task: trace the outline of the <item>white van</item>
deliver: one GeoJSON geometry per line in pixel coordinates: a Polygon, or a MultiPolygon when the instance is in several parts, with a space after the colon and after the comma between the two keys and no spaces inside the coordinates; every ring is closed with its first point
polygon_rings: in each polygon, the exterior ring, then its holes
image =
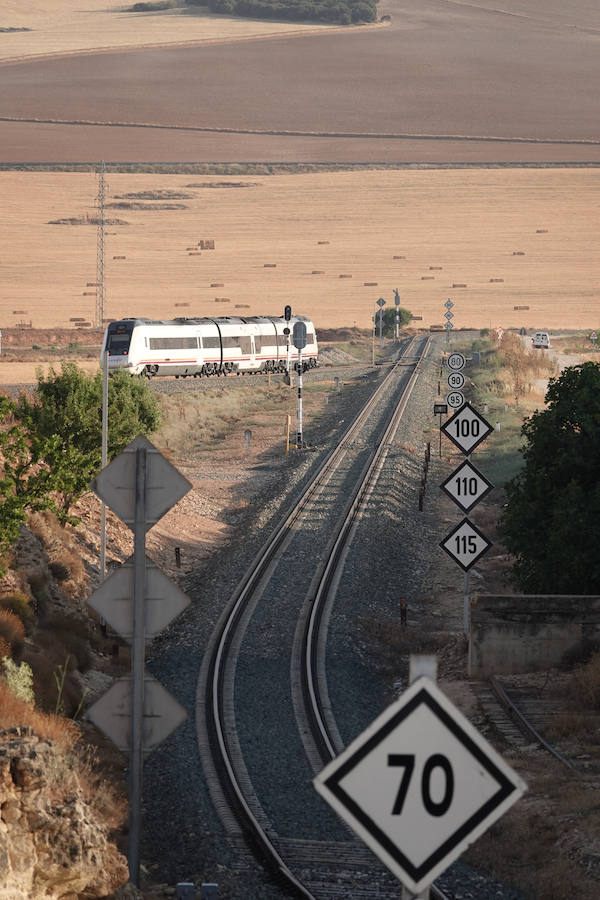
{"type": "Polygon", "coordinates": [[[533,347],[537,349],[548,349],[550,346],[550,340],[548,332],[537,331],[534,335],[532,339],[533,347]]]}

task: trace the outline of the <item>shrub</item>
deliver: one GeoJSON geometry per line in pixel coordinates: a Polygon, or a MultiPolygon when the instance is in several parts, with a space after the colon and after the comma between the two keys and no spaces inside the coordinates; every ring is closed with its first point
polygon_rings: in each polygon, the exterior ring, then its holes
{"type": "Polygon", "coordinates": [[[34,615],[29,596],[20,591],[15,591],[0,597],[0,608],[8,611],[17,616],[23,624],[27,633],[30,632],[34,624],[34,615]]]}
{"type": "Polygon", "coordinates": [[[22,644],[25,634],[25,629],[22,621],[18,616],[6,609],[0,608],[0,637],[3,637],[11,647],[22,644]]]}
{"type": "Polygon", "coordinates": [[[33,678],[33,674],[30,666],[26,663],[17,664],[11,659],[5,657],[2,660],[4,671],[4,678],[9,688],[14,696],[30,704],[34,704],[33,678]]]}

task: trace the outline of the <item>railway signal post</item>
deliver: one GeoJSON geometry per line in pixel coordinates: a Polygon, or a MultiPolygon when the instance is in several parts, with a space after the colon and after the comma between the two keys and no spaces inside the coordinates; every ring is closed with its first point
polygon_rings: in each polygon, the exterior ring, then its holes
{"type": "Polygon", "coordinates": [[[298,399],[297,422],[297,449],[302,449],[303,445],[303,439],[302,430],[303,426],[302,393],[302,349],[306,346],[307,338],[307,332],[306,325],[301,321],[295,323],[293,327],[293,340],[295,348],[298,350],[298,361],[297,365],[298,381],[298,399]]]}

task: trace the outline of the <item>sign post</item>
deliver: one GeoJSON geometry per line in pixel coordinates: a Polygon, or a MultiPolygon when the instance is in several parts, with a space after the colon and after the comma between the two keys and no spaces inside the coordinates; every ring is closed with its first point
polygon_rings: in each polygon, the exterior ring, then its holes
{"type": "Polygon", "coordinates": [[[88,603],[131,643],[132,653],[131,677],[118,680],[88,711],[87,717],[121,749],[129,751],[130,834],[129,843],[129,870],[131,882],[139,886],[143,756],[165,738],[188,714],[157,682],[145,675],[145,646],[148,635],[153,636],[190,602],[161,572],[158,578],[149,575],[149,565],[145,553],[146,531],[191,488],[191,484],[142,436],[138,436],[125,450],[100,472],[90,486],[134,532],[134,553],[132,559],[110,576],[88,599],[88,603]]]}
{"type": "Polygon", "coordinates": [[[383,345],[382,326],[383,328],[383,307],[386,302],[382,297],[377,300],[377,304],[379,308],[379,339],[380,347],[384,346],[383,345]]]}
{"type": "Polygon", "coordinates": [[[286,370],[288,379],[290,379],[290,334],[289,321],[291,320],[292,310],[290,305],[286,305],[284,309],[284,318],[287,324],[283,331],[283,332],[286,337],[286,370]]]}
{"type": "MultiPolygon", "coordinates": [[[[469,403],[464,403],[442,427],[445,434],[468,458],[442,485],[442,488],[454,502],[466,513],[494,487],[469,461],[470,454],[494,429],[469,403]]],[[[469,629],[469,569],[492,544],[466,517],[439,545],[464,569],[464,605],[463,621],[465,634],[469,629]]],[[[448,365],[455,372],[464,366],[464,357],[458,353],[452,353],[448,359],[448,365]]]]}
{"type": "Polygon", "coordinates": [[[395,340],[397,344],[399,341],[399,332],[400,322],[399,311],[400,303],[399,290],[395,288],[394,295],[394,301],[396,309],[395,322],[395,340]]]}
{"type": "Polygon", "coordinates": [[[302,377],[303,373],[302,354],[302,349],[306,346],[307,338],[307,330],[304,322],[299,321],[294,324],[293,329],[293,340],[295,348],[298,350],[298,361],[297,365],[298,381],[298,398],[297,421],[297,449],[303,449],[303,420],[302,397],[302,377]]]}

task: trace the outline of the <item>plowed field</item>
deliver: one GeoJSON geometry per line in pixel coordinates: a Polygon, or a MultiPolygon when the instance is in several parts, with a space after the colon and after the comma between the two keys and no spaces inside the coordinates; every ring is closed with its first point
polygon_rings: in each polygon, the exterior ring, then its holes
{"type": "Polygon", "coordinates": [[[391,26],[363,31],[359,28],[311,35],[174,48],[99,53],[3,65],[0,93],[0,161],[98,159],[99,151],[110,160],[333,159],[403,161],[434,159],[440,161],[600,161],[600,13],[587,0],[572,0],[567,9],[556,1],[506,0],[498,10],[487,0],[469,4],[439,0],[389,0],[378,9],[392,13],[391,26]],[[150,124],[154,129],[123,128],[150,124]],[[22,120],[48,124],[32,126],[22,120]]]}

